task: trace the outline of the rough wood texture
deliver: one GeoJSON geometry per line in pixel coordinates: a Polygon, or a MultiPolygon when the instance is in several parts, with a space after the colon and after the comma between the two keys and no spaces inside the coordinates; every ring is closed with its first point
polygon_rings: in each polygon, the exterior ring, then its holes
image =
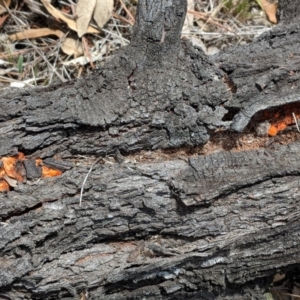
{"type": "MultiPolygon", "coordinates": [[[[123,49],[91,77],[45,89],[5,91],[0,100],[0,156],[22,151],[32,157],[54,157],[76,163],[60,177],[29,181],[0,196],[0,264],[0,299],[253,299],[263,299],[275,273],[299,267],[299,233],[300,221],[299,196],[300,142],[296,141],[285,145],[276,142],[265,148],[243,151],[227,151],[226,140],[221,151],[205,156],[201,155],[174,159],[139,161],[140,150],[172,149],[177,152],[184,147],[200,147],[217,135],[229,137],[231,128],[237,131],[251,131],[251,123],[262,116],[263,111],[289,104],[299,107],[300,26],[294,23],[281,25],[266,33],[251,44],[233,48],[210,59],[186,40],[180,42],[179,37],[185,14],[186,0],[154,1],[140,0],[132,44],[123,49]],[[79,208],[79,194],[88,166],[87,160],[79,159],[78,154],[102,156],[103,160],[96,165],[85,186],[83,205],[79,208]],[[111,155],[116,155],[120,163],[107,159],[111,155]],[[130,157],[119,157],[119,152],[124,155],[134,154],[130,157]]],[[[283,12],[288,1],[282,1],[281,8],[283,16],[289,14],[283,12]]]]}

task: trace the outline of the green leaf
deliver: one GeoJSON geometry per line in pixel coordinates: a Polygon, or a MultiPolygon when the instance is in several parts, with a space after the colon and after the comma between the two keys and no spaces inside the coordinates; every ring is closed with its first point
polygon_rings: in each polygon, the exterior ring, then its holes
{"type": "Polygon", "coordinates": [[[33,67],[33,71],[34,77],[38,77],[39,70],[38,65],[36,65],[33,67]]]}
{"type": "Polygon", "coordinates": [[[256,0],[256,1],[261,8],[263,9],[262,1],[260,0],[256,0]]]}
{"type": "Polygon", "coordinates": [[[24,72],[23,71],[23,57],[21,54],[18,59],[17,66],[19,74],[20,73],[24,72]]]}
{"type": "Polygon", "coordinates": [[[266,300],[274,300],[274,299],[271,293],[265,293],[264,295],[266,300]]]}

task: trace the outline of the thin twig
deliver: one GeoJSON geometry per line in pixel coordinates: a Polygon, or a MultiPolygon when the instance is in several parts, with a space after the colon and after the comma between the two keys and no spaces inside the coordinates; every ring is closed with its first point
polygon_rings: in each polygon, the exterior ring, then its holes
{"type": "MultiPolygon", "coordinates": [[[[57,45],[57,49],[55,59],[53,66],[54,69],[52,70],[56,70],[56,67],[57,61],[59,57],[59,53],[61,46],[61,39],[60,39],[57,45]]],[[[49,84],[52,82],[54,71],[52,71],[49,82],[49,84]]]]}
{"type": "Polygon", "coordinates": [[[278,291],[277,293],[281,294],[282,295],[286,295],[291,296],[295,298],[299,298],[300,300],[300,295],[299,295],[288,293],[278,291]]]}
{"type": "Polygon", "coordinates": [[[298,124],[298,121],[294,113],[292,113],[294,119],[298,132],[300,132],[298,124]]]}
{"type": "Polygon", "coordinates": [[[114,18],[121,20],[123,22],[128,24],[132,26],[134,25],[134,22],[130,20],[128,20],[125,18],[113,12],[112,14],[114,18]]]}
{"type": "MultiPolygon", "coordinates": [[[[101,29],[101,30],[109,35],[114,36],[112,37],[116,37],[120,39],[121,37],[115,33],[114,33],[111,31],[107,30],[104,28],[101,29]]],[[[125,45],[130,43],[131,42],[127,39],[123,37],[122,38],[121,40],[125,42],[125,45]]]]}
{"type": "Polygon", "coordinates": [[[33,67],[31,66],[32,75],[35,82],[35,85],[37,85],[37,82],[36,77],[34,73],[33,67]]]}
{"type": "Polygon", "coordinates": [[[189,11],[187,12],[195,16],[196,16],[205,21],[206,21],[206,24],[209,23],[213,24],[221,28],[222,28],[227,31],[232,32],[232,30],[223,25],[219,24],[219,23],[214,21],[212,17],[208,15],[204,15],[201,13],[194,11],[187,10],[189,11]]]}
{"type": "Polygon", "coordinates": [[[62,82],[66,82],[66,78],[65,80],[57,71],[56,68],[53,67],[44,54],[44,53],[41,52],[38,47],[37,47],[27,39],[31,44],[31,45],[39,55],[43,58],[46,63],[52,70],[60,79],[62,82]]]}
{"type": "Polygon", "coordinates": [[[119,37],[122,42],[123,46],[127,45],[126,44],[123,40],[123,37],[119,30],[119,29],[116,21],[113,17],[112,20],[116,29],[118,34],[119,34],[119,37]]]}
{"type": "MultiPolygon", "coordinates": [[[[31,48],[29,49],[25,49],[9,53],[9,54],[4,53],[0,53],[0,58],[2,59],[9,58],[15,56],[20,56],[18,55],[23,54],[28,52],[32,52],[35,50],[31,48]]],[[[41,50],[46,50],[50,48],[54,45],[56,44],[54,43],[50,44],[48,46],[40,47],[41,50]]]]}
{"type": "Polygon", "coordinates": [[[124,0],[119,0],[123,8],[126,12],[129,17],[134,24],[135,20],[135,19],[127,8],[124,2],[122,1],[124,0]]]}
{"type": "Polygon", "coordinates": [[[94,69],[95,69],[95,66],[92,59],[90,52],[88,48],[87,40],[83,35],[82,39],[84,51],[86,56],[89,60],[91,68],[94,69]]]}
{"type": "Polygon", "coordinates": [[[92,171],[94,166],[101,160],[102,160],[102,157],[99,157],[92,165],[89,170],[88,174],[85,177],[83,181],[81,189],[80,196],[79,206],[81,207],[82,203],[83,192],[85,184],[88,178],[88,177],[92,171]]]}

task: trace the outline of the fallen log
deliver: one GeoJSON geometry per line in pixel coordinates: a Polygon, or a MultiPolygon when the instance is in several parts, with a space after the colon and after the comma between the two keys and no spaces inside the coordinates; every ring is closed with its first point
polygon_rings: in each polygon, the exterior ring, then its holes
{"type": "Polygon", "coordinates": [[[251,44],[232,48],[210,58],[186,40],[179,40],[186,9],[186,0],[154,1],[140,0],[131,44],[123,49],[93,74],[77,81],[45,88],[4,91],[0,101],[0,156],[8,156],[23,152],[29,160],[42,158],[50,164],[59,162],[64,173],[58,177],[35,179],[28,176],[31,163],[26,162],[27,179],[0,195],[1,239],[0,298],[7,299],[261,299],[270,289],[275,274],[281,272],[286,275],[299,269],[299,135],[290,116],[300,116],[299,89],[299,55],[300,27],[297,23],[299,8],[286,0],[280,2],[281,24],[261,36],[251,44]],[[80,206],[80,194],[85,177],[97,157],[97,162],[86,181],[80,206]]]}

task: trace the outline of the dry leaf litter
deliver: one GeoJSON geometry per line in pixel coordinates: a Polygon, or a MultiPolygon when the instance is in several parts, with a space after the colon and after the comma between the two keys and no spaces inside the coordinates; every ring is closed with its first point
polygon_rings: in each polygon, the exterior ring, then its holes
{"type": "MultiPolygon", "coordinates": [[[[63,82],[83,76],[99,66],[120,47],[128,45],[131,37],[137,5],[137,0],[89,0],[86,6],[86,0],[73,1],[69,0],[22,0],[0,0],[0,89],[9,86],[19,87],[41,85],[45,86],[57,82],[63,82]]],[[[274,23],[275,14],[270,13],[270,7],[277,12],[272,0],[188,0],[188,11],[182,34],[190,39],[195,45],[200,46],[209,56],[229,46],[250,42],[255,37],[272,27],[272,23],[267,19],[266,12],[274,23]],[[266,3],[271,6],[267,8],[266,3]]]]}

